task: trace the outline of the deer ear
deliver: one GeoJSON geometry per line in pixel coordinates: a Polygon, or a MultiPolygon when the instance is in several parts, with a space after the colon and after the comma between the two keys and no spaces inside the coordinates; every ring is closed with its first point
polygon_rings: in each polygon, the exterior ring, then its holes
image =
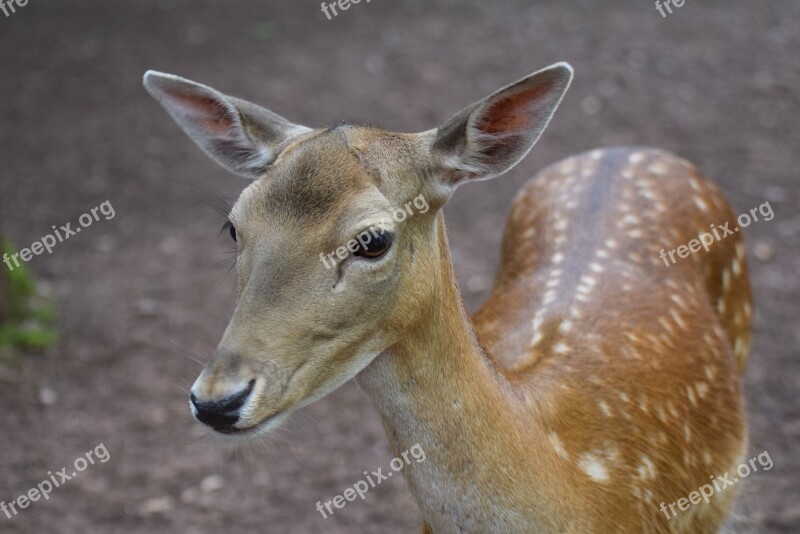
{"type": "Polygon", "coordinates": [[[252,103],[225,95],[211,88],[177,76],[148,70],[144,77],[144,87],[168,112],[189,137],[214,160],[233,172],[252,179],[261,177],[280,152],[285,143],[292,138],[310,131],[310,128],[294,124],[280,116],[252,103]]]}
{"type": "Polygon", "coordinates": [[[568,63],[557,63],[500,90],[485,99],[470,106],[454,116],[436,130],[431,150],[443,171],[443,181],[453,186],[468,180],[488,179],[504,173],[512,168],[527,155],[549,122],[570,84],[573,76],[573,70],[568,63]]]}

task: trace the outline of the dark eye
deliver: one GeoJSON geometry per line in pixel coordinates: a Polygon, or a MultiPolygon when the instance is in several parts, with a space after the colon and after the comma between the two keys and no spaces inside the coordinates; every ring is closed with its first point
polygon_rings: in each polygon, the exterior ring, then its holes
{"type": "Polygon", "coordinates": [[[359,247],[354,254],[356,256],[372,259],[378,258],[386,254],[390,248],[392,243],[392,235],[384,232],[377,235],[373,233],[365,232],[359,236],[359,247]]]}
{"type": "Polygon", "coordinates": [[[223,227],[221,232],[223,232],[223,233],[227,230],[234,241],[237,241],[237,236],[235,227],[231,221],[226,221],[223,227]]]}

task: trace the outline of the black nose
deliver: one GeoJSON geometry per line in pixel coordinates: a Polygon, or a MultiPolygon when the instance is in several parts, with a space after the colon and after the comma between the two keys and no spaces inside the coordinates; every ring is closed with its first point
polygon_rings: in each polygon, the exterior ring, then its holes
{"type": "Polygon", "coordinates": [[[217,401],[200,402],[192,392],[190,398],[191,402],[195,409],[195,415],[198,420],[220,432],[230,431],[239,419],[239,411],[252,391],[256,380],[251,380],[247,388],[239,392],[217,401]]]}

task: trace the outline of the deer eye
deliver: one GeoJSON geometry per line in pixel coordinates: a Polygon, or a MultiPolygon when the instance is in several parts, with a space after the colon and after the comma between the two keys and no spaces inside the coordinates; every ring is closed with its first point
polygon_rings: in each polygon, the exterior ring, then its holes
{"type": "Polygon", "coordinates": [[[226,221],[222,228],[221,233],[228,231],[232,239],[236,242],[237,240],[237,236],[235,227],[231,221],[226,221]]]}
{"type": "Polygon", "coordinates": [[[391,247],[393,239],[392,234],[386,232],[376,235],[365,232],[359,235],[359,247],[354,253],[355,256],[362,257],[369,259],[376,259],[381,257],[386,254],[391,247]]]}

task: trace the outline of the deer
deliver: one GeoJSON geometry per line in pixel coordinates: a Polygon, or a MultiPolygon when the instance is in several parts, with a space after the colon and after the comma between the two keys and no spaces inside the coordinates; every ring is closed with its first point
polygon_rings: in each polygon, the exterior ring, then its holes
{"type": "Polygon", "coordinates": [[[428,533],[477,532],[607,533],[612,532],[716,532],[725,522],[737,490],[731,487],[683,511],[664,507],[740,464],[748,448],[741,379],[749,349],[752,308],[745,250],[740,232],[669,266],[658,255],[735,216],[720,191],[690,163],[668,151],[638,146],[595,149],[550,165],[525,184],[514,201],[503,233],[501,261],[491,295],[471,318],[463,302],[451,258],[442,208],[459,186],[504,175],[529,153],[559,106],[573,79],[573,67],[563,62],[535,72],[470,105],[434,129],[411,134],[346,123],[317,128],[298,125],[262,107],[175,75],[147,71],[144,87],[207,155],[230,171],[251,180],[232,207],[226,224],[237,246],[235,309],[218,345],[191,388],[190,407],[194,417],[224,439],[249,440],[273,431],[291,414],[354,379],[379,415],[394,453],[420,445],[428,459],[405,467],[404,475],[428,533]],[[399,222],[391,216],[394,208],[422,195],[431,208],[399,222]],[[330,269],[320,264],[319,254],[357,241],[330,269]],[[379,227],[367,243],[355,238],[379,227]]]}

